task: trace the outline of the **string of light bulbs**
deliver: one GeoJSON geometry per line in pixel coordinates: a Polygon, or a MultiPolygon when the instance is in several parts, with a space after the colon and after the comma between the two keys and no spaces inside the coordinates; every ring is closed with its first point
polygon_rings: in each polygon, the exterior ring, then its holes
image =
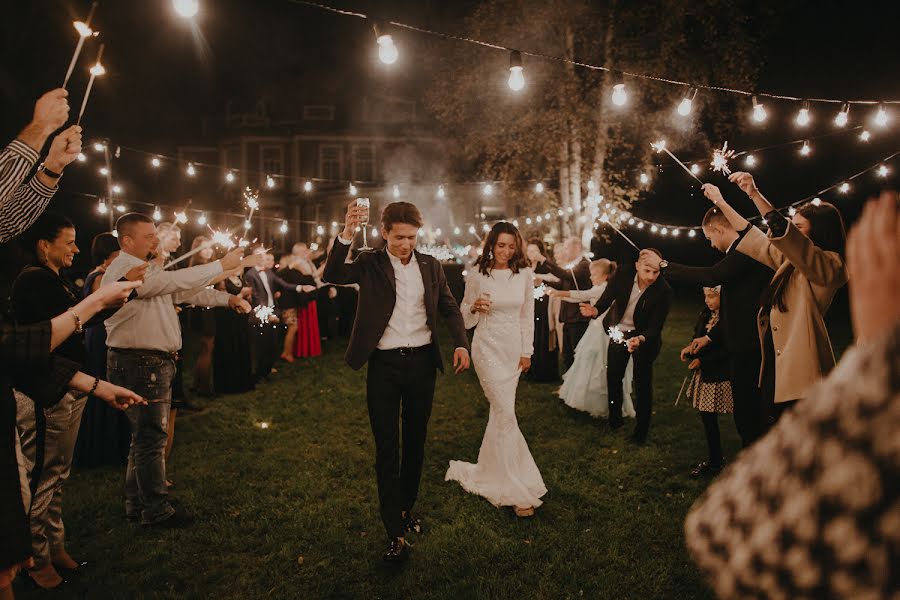
{"type": "MultiPolygon", "coordinates": [[[[391,26],[439,38],[461,42],[510,53],[510,72],[508,84],[513,91],[520,91],[525,85],[522,57],[526,56],[547,61],[569,64],[573,66],[612,74],[615,79],[611,98],[614,105],[621,107],[627,104],[628,96],[624,78],[642,79],[681,87],[688,90],[679,103],[675,111],[684,118],[692,112],[693,104],[699,90],[729,93],[751,98],[753,122],[762,123],[768,119],[768,111],[759,98],[802,102],[795,120],[800,127],[808,125],[811,120],[810,103],[840,104],[841,108],[834,120],[839,127],[847,124],[851,105],[876,105],[877,110],[873,118],[875,124],[882,127],[887,125],[889,118],[885,105],[900,104],[900,100],[894,99],[883,100],[806,97],[775,93],[743,90],[736,88],[685,81],[643,73],[628,71],[571,59],[565,57],[510,47],[500,44],[425,28],[396,21],[386,21],[391,26]]],[[[380,59],[386,64],[393,64],[397,60],[399,52],[390,35],[385,33],[382,27],[375,27],[380,59]],[[391,49],[387,61],[383,49],[388,44],[391,49]]],[[[321,3],[308,0],[287,0],[292,3],[357,18],[375,20],[372,16],[363,13],[344,10],[321,3]]]]}

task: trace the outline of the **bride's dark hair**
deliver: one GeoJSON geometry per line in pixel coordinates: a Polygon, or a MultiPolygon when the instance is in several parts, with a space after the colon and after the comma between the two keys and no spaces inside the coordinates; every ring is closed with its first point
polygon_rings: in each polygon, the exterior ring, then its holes
{"type": "Polygon", "coordinates": [[[512,235],[515,239],[516,250],[509,261],[509,266],[513,273],[517,273],[522,269],[528,266],[528,262],[525,253],[525,246],[524,241],[518,229],[510,223],[505,221],[502,221],[495,224],[485,239],[481,256],[475,261],[480,273],[484,275],[488,275],[489,270],[494,267],[495,260],[493,256],[493,250],[501,234],[507,234],[512,235]]]}

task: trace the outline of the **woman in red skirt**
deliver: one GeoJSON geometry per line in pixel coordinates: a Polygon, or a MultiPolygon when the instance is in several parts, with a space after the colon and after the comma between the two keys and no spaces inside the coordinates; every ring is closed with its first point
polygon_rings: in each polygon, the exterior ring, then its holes
{"type": "Polygon", "coordinates": [[[301,275],[299,283],[302,287],[299,296],[297,310],[297,331],[294,349],[294,355],[299,358],[306,357],[314,357],[322,354],[321,341],[316,300],[316,294],[318,287],[318,283],[313,275],[314,271],[313,266],[307,260],[301,260],[296,262],[296,268],[300,271],[301,275]]]}

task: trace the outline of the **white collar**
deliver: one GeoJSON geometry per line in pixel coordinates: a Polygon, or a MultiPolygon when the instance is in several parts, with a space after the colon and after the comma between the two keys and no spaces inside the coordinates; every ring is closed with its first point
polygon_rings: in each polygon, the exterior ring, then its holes
{"type": "Polygon", "coordinates": [[[393,266],[401,268],[407,267],[412,264],[416,262],[415,252],[411,255],[409,263],[403,264],[402,260],[398,257],[394,256],[389,250],[385,249],[385,252],[389,258],[393,266]]]}

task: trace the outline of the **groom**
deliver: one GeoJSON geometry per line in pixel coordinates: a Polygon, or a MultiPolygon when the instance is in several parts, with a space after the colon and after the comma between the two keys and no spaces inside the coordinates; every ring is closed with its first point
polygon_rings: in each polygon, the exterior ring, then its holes
{"type": "Polygon", "coordinates": [[[387,244],[385,249],[361,253],[354,262],[345,262],[354,233],[368,209],[357,207],[355,200],[348,208],[344,228],[327,259],[323,279],[331,284],[359,284],[358,310],[345,359],[357,371],[368,361],[367,388],[367,405],[376,448],[376,467],[380,512],[390,543],[383,557],[388,562],[400,561],[408,557],[407,533],[420,530],[420,523],[410,513],[417,496],[423,463],[427,426],[431,411],[437,370],[444,371],[438,341],[437,314],[442,315],[448,324],[455,346],[453,361],[456,374],[466,370],[470,363],[467,338],[462,316],[447,284],[442,267],[435,258],[415,252],[418,233],[423,224],[420,212],[414,205],[404,202],[391,203],[383,209],[381,235],[387,244]],[[401,463],[400,428],[403,439],[401,463]]]}

